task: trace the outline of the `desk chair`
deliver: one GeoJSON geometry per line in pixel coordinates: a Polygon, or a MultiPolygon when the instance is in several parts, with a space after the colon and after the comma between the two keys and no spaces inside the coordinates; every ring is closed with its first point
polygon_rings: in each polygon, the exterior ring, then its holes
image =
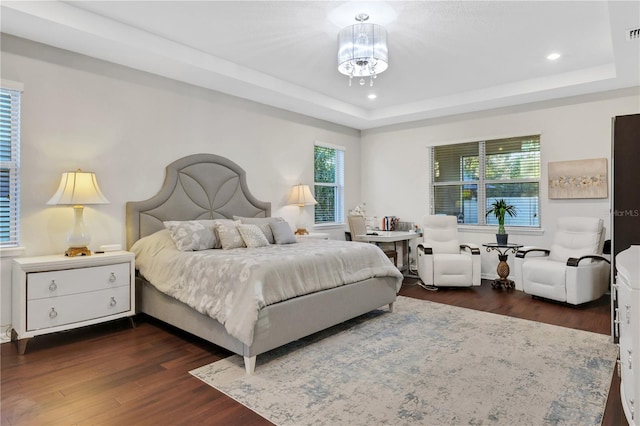
{"type": "MultiPolygon", "coordinates": [[[[352,241],[367,242],[367,241],[357,237],[359,235],[366,235],[366,227],[365,220],[364,216],[348,215],[348,220],[351,236],[352,241]]],[[[397,251],[394,249],[382,249],[386,256],[393,260],[394,266],[398,267],[397,266],[397,251]]]]}

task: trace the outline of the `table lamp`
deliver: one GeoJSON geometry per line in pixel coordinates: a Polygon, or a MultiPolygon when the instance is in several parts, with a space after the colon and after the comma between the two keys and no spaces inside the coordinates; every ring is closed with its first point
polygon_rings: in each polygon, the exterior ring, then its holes
{"type": "Polygon", "coordinates": [[[84,172],[79,169],[74,172],[67,172],[63,173],[57,192],[54,195],[47,203],[49,205],[72,205],[74,209],[74,224],[66,239],[69,246],[65,253],[66,256],[70,256],[91,255],[91,251],[87,247],[90,241],[90,236],[84,226],[83,219],[83,206],[93,204],[108,204],[109,202],[100,190],[94,172],[84,172]]]}
{"type": "Polygon", "coordinates": [[[294,186],[293,186],[287,202],[288,205],[296,205],[300,206],[298,223],[296,225],[297,229],[295,232],[296,235],[307,235],[308,231],[306,230],[303,218],[303,208],[307,205],[313,205],[318,204],[312,194],[308,185],[299,184],[294,186]]]}

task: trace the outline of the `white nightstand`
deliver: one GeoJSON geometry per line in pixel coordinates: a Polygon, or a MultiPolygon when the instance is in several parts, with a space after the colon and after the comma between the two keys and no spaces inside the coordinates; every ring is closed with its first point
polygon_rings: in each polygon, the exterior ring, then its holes
{"type": "Polygon", "coordinates": [[[302,235],[296,235],[296,238],[301,240],[306,239],[316,239],[329,240],[330,238],[330,234],[328,233],[308,233],[310,234],[302,235]]]}
{"type": "Polygon", "coordinates": [[[23,354],[30,338],[40,335],[86,326],[120,318],[133,316],[135,312],[135,293],[134,289],[135,255],[122,250],[89,256],[67,257],[59,255],[18,258],[14,259],[12,273],[12,341],[16,341],[19,353],[23,354]]]}

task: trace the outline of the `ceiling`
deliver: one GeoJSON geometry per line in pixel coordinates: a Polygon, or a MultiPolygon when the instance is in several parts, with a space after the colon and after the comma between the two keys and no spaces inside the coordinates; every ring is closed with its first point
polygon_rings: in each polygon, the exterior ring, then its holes
{"type": "Polygon", "coordinates": [[[403,1],[376,2],[295,1],[40,1],[16,2],[3,0],[0,5],[2,32],[321,119],[359,129],[366,129],[392,124],[622,88],[640,86],[640,39],[627,39],[628,29],[640,28],[640,1],[403,1]],[[347,84],[349,78],[337,72],[337,33],[341,28],[355,23],[354,16],[362,11],[370,14],[370,22],[382,25],[388,30],[389,68],[376,79],[374,87],[347,84]],[[553,62],[545,57],[555,51],[562,56],[553,62]],[[378,96],[374,101],[367,98],[372,92],[378,96]]]}

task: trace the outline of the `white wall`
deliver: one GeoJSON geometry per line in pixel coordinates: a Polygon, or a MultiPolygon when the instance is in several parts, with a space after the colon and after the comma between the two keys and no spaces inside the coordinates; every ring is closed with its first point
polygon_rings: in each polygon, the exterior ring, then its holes
{"type": "MultiPolygon", "coordinates": [[[[73,223],[73,213],[70,207],[45,205],[57,188],[62,172],[79,168],[96,172],[102,190],[111,204],[85,207],[84,221],[92,236],[90,248],[94,250],[103,244],[116,243],[125,245],[125,202],[143,200],[155,194],[163,181],[165,166],[178,158],[195,153],[212,153],[229,158],[246,170],[249,188],[258,199],[272,203],[272,214],[284,216],[293,227],[298,217],[298,207],[284,205],[291,186],[300,182],[313,184],[313,143],[317,140],[345,147],[345,205],[352,209],[360,200],[360,132],[352,129],[206,90],[2,34],[1,78],[23,83],[21,151],[21,242],[29,256],[64,252],[66,235],[73,223]]],[[[10,322],[10,282],[2,273],[1,325],[10,322]]],[[[335,238],[344,238],[344,228],[326,230],[335,238]]],[[[312,208],[306,210],[307,223],[313,223],[312,208]]],[[[2,268],[6,271],[11,261],[4,258],[2,268]]]]}
{"type": "MultiPolygon", "coordinates": [[[[547,162],[599,158],[607,158],[610,167],[611,149],[611,117],[640,112],[640,99],[639,90],[625,90],[543,103],[386,127],[362,132],[362,200],[367,203],[367,214],[376,216],[395,215],[404,220],[420,223],[423,216],[429,212],[430,191],[427,146],[541,133],[541,153],[542,171],[540,192],[542,233],[509,232],[509,242],[548,247],[552,237],[557,217],[571,215],[601,217],[610,228],[610,198],[600,199],[549,200],[547,189],[547,162]]],[[[463,232],[461,239],[479,244],[495,241],[495,227],[489,227],[482,231],[463,232]]],[[[483,252],[483,276],[491,278],[496,276],[497,255],[483,252]]]]}

